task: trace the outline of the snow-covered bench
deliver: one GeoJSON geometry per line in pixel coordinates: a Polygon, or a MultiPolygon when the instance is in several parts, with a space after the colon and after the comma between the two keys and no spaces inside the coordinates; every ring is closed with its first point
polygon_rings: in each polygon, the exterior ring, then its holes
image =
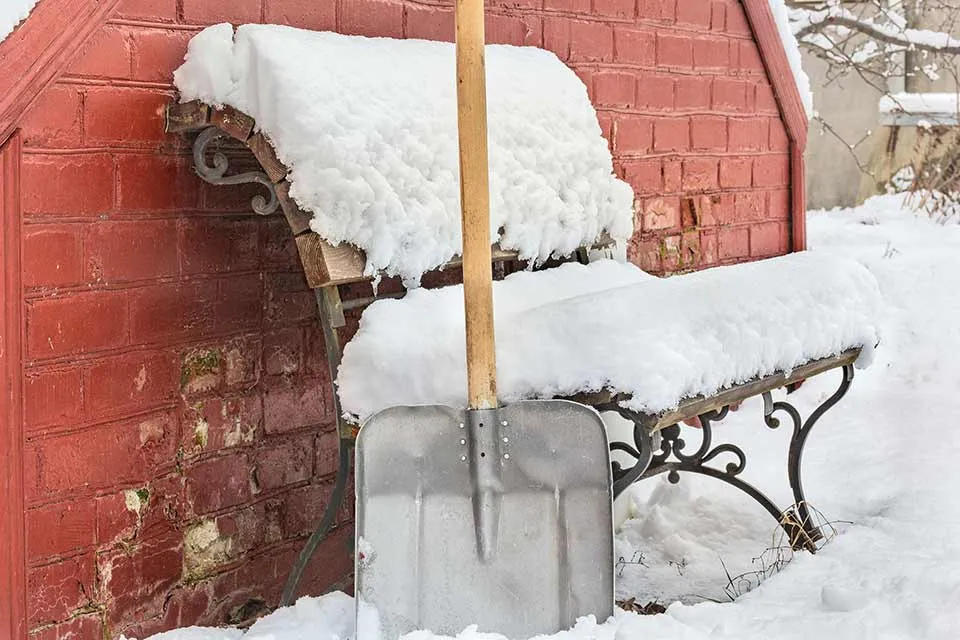
{"type": "MultiPolygon", "coordinates": [[[[582,83],[551,54],[533,48],[491,47],[488,53],[491,177],[495,287],[499,387],[503,402],[532,397],[567,397],[620,416],[633,426],[628,438],[611,440],[615,495],[639,479],[666,472],[676,482],[679,470],[711,475],[743,490],[775,517],[797,547],[814,548],[816,532],[810,525],[800,474],[801,453],[814,423],[848,391],[856,362],[866,363],[876,343],[877,285],[868,271],[850,260],[814,254],[800,254],[662,279],[610,258],[632,232],[633,192],[612,174],[612,160],[582,83]],[[740,477],[746,462],[743,450],[731,444],[712,445],[712,424],[725,416],[728,408],[756,395],[764,397],[763,421],[772,428],[786,415],[791,427],[787,473],[796,503],[783,509],[740,477]],[[773,401],[772,392],[834,369],[842,370],[840,386],[805,420],[787,401],[773,401]],[[697,425],[699,440],[680,437],[685,422],[697,425]]],[[[176,79],[184,101],[167,108],[167,131],[197,132],[193,151],[199,176],[217,185],[259,181],[270,193],[253,203],[258,214],[282,208],[296,240],[307,281],[317,294],[331,377],[336,380],[342,451],[335,503],[347,479],[349,447],[360,420],[392,404],[465,402],[462,298],[456,283],[459,219],[452,50],[450,44],[357,38],[278,27],[217,25],[196,35],[176,79]],[[263,172],[228,173],[228,152],[249,148],[263,172]]]]}

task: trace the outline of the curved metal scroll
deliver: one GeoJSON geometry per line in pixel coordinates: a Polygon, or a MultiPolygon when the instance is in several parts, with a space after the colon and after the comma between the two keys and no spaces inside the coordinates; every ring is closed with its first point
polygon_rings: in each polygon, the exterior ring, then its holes
{"type": "Polygon", "coordinates": [[[625,470],[618,462],[613,462],[614,496],[617,496],[635,481],[667,472],[670,483],[679,482],[679,472],[691,472],[716,478],[741,490],[763,507],[784,529],[794,547],[816,551],[815,544],[821,535],[812,524],[802,484],[801,471],[802,453],[810,432],[821,417],[847,393],[853,378],[853,365],[849,364],[842,367],[842,380],[837,390],[821,404],[803,422],[800,412],[791,404],[785,401],[773,402],[769,391],[764,393],[764,423],[771,429],[779,428],[781,421],[773,414],[784,413],[789,417],[793,428],[789,445],[788,476],[794,499],[794,505],[787,509],[782,509],[760,490],[739,477],[746,467],[746,455],[740,447],[728,443],[712,446],[713,423],[724,419],[728,413],[728,407],[700,415],[701,428],[688,427],[684,429],[680,423],[659,430],[660,440],[658,451],[654,451],[654,438],[647,429],[641,427],[642,417],[620,410],[620,414],[634,422],[634,443],[610,442],[611,450],[623,452],[636,460],[636,464],[625,470]],[[688,443],[682,436],[683,432],[698,432],[700,436],[699,446],[692,452],[687,447],[688,443]],[[722,468],[708,464],[722,456],[733,456],[722,468]]]}
{"type": "Polygon", "coordinates": [[[268,177],[266,173],[253,171],[227,176],[229,161],[225,154],[217,150],[213,151],[212,166],[206,163],[208,147],[214,141],[221,138],[230,137],[227,133],[215,127],[209,127],[200,133],[193,145],[193,156],[196,173],[206,182],[216,185],[232,185],[250,183],[258,183],[264,186],[269,194],[269,200],[261,195],[254,196],[251,201],[251,205],[254,212],[260,215],[270,215],[277,210],[279,203],[274,186],[268,177]]]}

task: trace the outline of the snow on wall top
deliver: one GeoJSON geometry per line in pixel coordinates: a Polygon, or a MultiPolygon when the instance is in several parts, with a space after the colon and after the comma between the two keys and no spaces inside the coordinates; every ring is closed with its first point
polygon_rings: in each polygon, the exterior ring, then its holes
{"type": "MultiPolygon", "coordinates": [[[[350,242],[366,251],[368,276],[382,271],[416,284],[422,274],[450,260],[461,251],[454,46],[450,43],[351,36],[271,25],[243,25],[236,30],[224,23],[205,29],[190,41],[186,61],[173,75],[183,100],[199,99],[211,105],[230,105],[252,116],[273,143],[279,159],[289,168],[290,194],[303,209],[312,213],[311,229],[332,243],[350,242]]],[[[489,141],[491,196],[491,239],[529,259],[542,260],[592,242],[604,231],[622,243],[632,232],[633,189],[613,175],[612,159],[582,81],[553,54],[535,47],[487,46],[489,141]]]]}
{"type": "Polygon", "coordinates": [[[21,22],[26,19],[38,0],[3,0],[0,4],[0,42],[6,39],[21,22]]]}
{"type": "Polygon", "coordinates": [[[798,42],[794,34],[790,19],[790,13],[784,0],[769,0],[770,7],[776,22],[781,39],[784,45],[790,66],[808,118],[814,116],[813,96],[809,78],[802,66],[802,58],[798,42]]]}
{"type": "MultiPolygon", "coordinates": [[[[573,263],[544,271],[516,273],[494,284],[498,371],[498,395],[503,402],[607,389],[632,394],[628,407],[654,413],[674,408],[685,398],[699,394],[710,395],[726,387],[780,371],[854,347],[864,347],[860,365],[868,364],[877,341],[881,297],[875,278],[858,262],[824,252],[805,252],[764,261],[730,266],[664,279],[653,277],[633,265],[604,260],[586,266],[573,263]]],[[[381,409],[395,405],[438,404],[464,406],[466,393],[462,287],[453,286],[440,289],[411,291],[403,300],[380,300],[364,310],[357,335],[346,345],[337,378],[338,393],[345,414],[361,421],[381,409]]]]}
{"type": "Polygon", "coordinates": [[[883,96],[879,102],[878,109],[881,114],[888,114],[900,112],[922,115],[949,115],[956,116],[960,111],[960,93],[910,93],[902,92],[883,96]]]}

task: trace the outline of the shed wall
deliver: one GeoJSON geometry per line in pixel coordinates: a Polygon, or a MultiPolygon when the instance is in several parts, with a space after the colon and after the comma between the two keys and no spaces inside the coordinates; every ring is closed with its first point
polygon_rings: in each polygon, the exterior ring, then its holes
{"type": "MultiPolygon", "coordinates": [[[[163,133],[162,106],[174,96],[170,78],[194,32],[212,22],[273,22],[353,34],[452,39],[453,20],[451,0],[126,0],[24,118],[22,183],[25,338],[24,410],[30,629],[35,640],[145,635],[181,624],[224,624],[257,614],[260,602],[274,606],[287,571],[331,490],[336,457],[330,386],[313,302],[283,218],[257,218],[248,207],[253,190],[209,187],[193,174],[186,141],[163,133]]],[[[786,253],[790,243],[790,168],[787,136],[742,8],[735,0],[497,0],[487,3],[489,41],[542,46],[556,52],[586,82],[614,155],[617,172],[635,187],[639,206],[629,255],[646,269],[663,273],[786,253]]],[[[333,537],[322,546],[303,590],[314,593],[349,579],[350,505],[333,537]]]]}

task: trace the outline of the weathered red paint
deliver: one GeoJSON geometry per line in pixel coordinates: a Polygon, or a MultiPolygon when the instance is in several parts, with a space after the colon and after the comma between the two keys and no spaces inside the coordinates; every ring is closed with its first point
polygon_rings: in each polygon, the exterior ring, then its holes
{"type": "MultiPolygon", "coordinates": [[[[260,20],[349,33],[452,40],[453,1],[426,3],[413,0],[106,0],[42,0],[31,18],[0,46],[0,94],[0,139],[16,127],[22,128],[22,186],[15,198],[4,184],[4,219],[23,225],[22,237],[6,235],[5,275],[23,278],[6,289],[4,343],[23,350],[23,358],[7,348],[4,372],[24,391],[13,407],[23,453],[24,481],[6,492],[26,505],[13,510],[23,547],[0,555],[0,574],[20,582],[3,590],[31,596],[6,621],[16,639],[86,640],[123,633],[140,637],[178,625],[222,623],[256,613],[258,600],[273,605],[297,550],[329,498],[337,459],[332,394],[313,297],[306,287],[285,222],[251,215],[249,201],[256,187],[213,188],[194,176],[185,140],[163,134],[161,106],[175,94],[170,80],[190,37],[206,24],[260,20]],[[212,527],[221,544],[196,549],[196,527],[212,527]],[[24,265],[14,268],[8,260],[22,252],[24,265]],[[87,613],[87,597],[103,611],[87,613]]],[[[764,257],[803,247],[802,150],[806,124],[765,0],[525,0],[487,3],[489,41],[550,48],[583,79],[614,157],[615,171],[633,186],[637,197],[636,232],[629,249],[632,258],[654,273],[685,270],[764,257]]],[[[317,592],[333,584],[349,586],[350,501],[303,583],[303,592],[317,592]]]]}
{"type": "Polygon", "coordinates": [[[0,636],[16,640],[20,640],[26,636],[26,582],[23,465],[22,375],[21,346],[21,263],[20,256],[21,214],[19,205],[21,142],[19,133],[14,133],[10,138],[0,141],[0,265],[0,306],[3,310],[3,320],[0,326],[0,372],[3,392],[0,396],[0,542],[0,636]]]}

